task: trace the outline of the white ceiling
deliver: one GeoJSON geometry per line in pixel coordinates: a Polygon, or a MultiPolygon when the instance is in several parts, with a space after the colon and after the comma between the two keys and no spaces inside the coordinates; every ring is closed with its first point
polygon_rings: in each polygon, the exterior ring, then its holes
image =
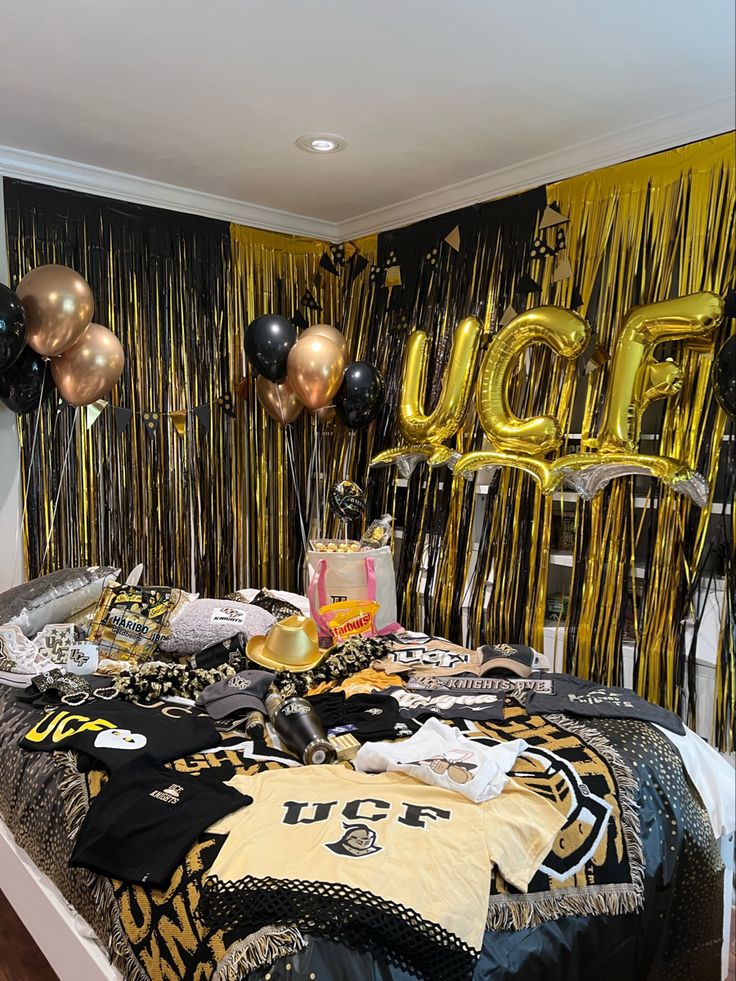
{"type": "Polygon", "coordinates": [[[0,151],[0,171],[227,217],[334,237],[398,224],[425,215],[728,129],[734,126],[734,5],[732,0],[522,0],[122,0],[18,0],[4,5],[0,25],[0,145],[62,159],[47,161],[27,153],[0,151]],[[294,138],[311,130],[337,133],[348,139],[348,150],[329,158],[300,152],[294,138]],[[89,168],[68,167],[67,160],[148,180],[130,181],[89,168]]]}

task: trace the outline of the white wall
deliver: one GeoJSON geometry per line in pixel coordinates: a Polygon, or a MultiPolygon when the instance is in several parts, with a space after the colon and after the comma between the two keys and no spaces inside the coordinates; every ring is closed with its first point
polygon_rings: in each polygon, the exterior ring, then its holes
{"type": "MultiPolygon", "coordinates": [[[[23,580],[22,558],[18,540],[21,511],[20,500],[20,460],[15,417],[13,413],[0,404],[0,592],[23,580]]],[[[0,283],[9,284],[9,278],[2,176],[0,174],[0,283]]]]}

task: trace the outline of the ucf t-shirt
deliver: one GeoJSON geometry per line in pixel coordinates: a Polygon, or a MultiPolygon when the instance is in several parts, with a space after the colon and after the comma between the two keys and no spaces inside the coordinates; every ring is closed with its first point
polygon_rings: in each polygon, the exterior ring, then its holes
{"type": "Polygon", "coordinates": [[[229,784],[252,797],[254,804],[211,827],[210,832],[229,834],[211,869],[203,906],[206,920],[215,927],[236,922],[253,930],[274,922],[292,922],[309,930],[405,959],[424,976],[448,981],[470,978],[481,947],[487,914],[492,866],[497,865],[506,880],[523,891],[547,854],[566,817],[549,802],[512,779],[499,796],[479,805],[456,793],[421,783],[402,773],[363,774],[338,765],[237,776],[229,784]]]}
{"type": "Polygon", "coordinates": [[[109,780],[92,802],[79,833],[70,861],[70,866],[81,867],[122,880],[157,886],[165,886],[191,845],[214,819],[222,817],[251,803],[251,798],[220,782],[206,777],[206,771],[197,777],[167,768],[148,754],[138,754],[109,780]]]}
{"type": "Polygon", "coordinates": [[[52,708],[21,739],[20,746],[26,750],[54,752],[69,749],[85,752],[113,772],[129,762],[136,754],[147,753],[162,762],[169,762],[220,745],[222,739],[210,718],[192,716],[173,718],[165,716],[156,708],[146,708],[122,701],[92,699],[77,707],[70,708],[63,706],[52,708]]]}
{"type": "Polygon", "coordinates": [[[683,735],[685,731],[683,723],[676,715],[660,706],[650,703],[627,688],[602,686],[567,674],[553,674],[547,676],[552,684],[552,691],[530,690],[526,697],[526,709],[529,714],[557,712],[567,713],[583,717],[625,719],[634,719],[657,724],[679,735],[683,735]]]}

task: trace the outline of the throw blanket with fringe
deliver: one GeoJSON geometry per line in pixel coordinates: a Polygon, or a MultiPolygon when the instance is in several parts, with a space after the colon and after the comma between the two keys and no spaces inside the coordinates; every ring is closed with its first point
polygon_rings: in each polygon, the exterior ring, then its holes
{"type": "MultiPolygon", "coordinates": [[[[547,981],[606,981],[610,978],[641,976],[654,981],[715,981],[719,978],[722,866],[704,809],[688,785],[678,754],[661,734],[645,723],[597,720],[583,723],[563,716],[529,718],[512,707],[503,722],[458,725],[471,737],[493,741],[523,737],[530,746],[517,765],[516,776],[556,803],[569,817],[565,830],[524,896],[496,877],[489,905],[489,926],[478,971],[480,977],[544,976],[547,981]],[[597,958],[580,959],[582,949],[605,951],[605,971],[597,958]],[[644,901],[639,913],[620,916],[611,913],[639,909],[643,879],[644,901]]],[[[350,965],[351,977],[368,977],[359,953],[307,937],[290,927],[267,928],[249,936],[241,929],[209,930],[197,919],[202,883],[219,847],[215,838],[204,837],[192,847],[165,891],[126,885],[66,866],[71,845],[90,801],[105,780],[101,773],[80,774],[74,754],[25,754],[16,745],[34,712],[0,689],[0,814],[39,867],[46,871],[107,945],[113,961],[128,981],[262,981],[290,981],[303,966],[306,978],[321,963],[320,977],[333,981],[350,965]]],[[[278,760],[250,759],[226,749],[177,762],[176,769],[193,774],[216,766],[224,777],[282,766],[278,760]]],[[[405,974],[384,964],[382,977],[405,981],[405,974]]]]}
{"type": "Polygon", "coordinates": [[[637,911],[642,904],[644,867],[636,797],[639,782],[611,743],[594,727],[564,715],[529,716],[519,707],[507,708],[503,722],[459,723],[468,735],[488,744],[522,738],[529,746],[519,758],[511,775],[551,801],[567,818],[550,853],[530,883],[526,894],[520,893],[495,870],[492,879],[488,921],[489,929],[521,929],[563,916],[625,913],[637,911]]]}

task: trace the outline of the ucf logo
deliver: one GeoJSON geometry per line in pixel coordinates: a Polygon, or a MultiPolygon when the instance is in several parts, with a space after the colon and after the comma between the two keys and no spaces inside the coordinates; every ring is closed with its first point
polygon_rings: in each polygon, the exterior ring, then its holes
{"type": "Polygon", "coordinates": [[[377,832],[363,823],[357,825],[344,825],[345,829],[344,833],[339,841],[328,843],[324,846],[339,856],[353,858],[359,858],[366,857],[381,851],[382,847],[377,845],[377,832]]]}

